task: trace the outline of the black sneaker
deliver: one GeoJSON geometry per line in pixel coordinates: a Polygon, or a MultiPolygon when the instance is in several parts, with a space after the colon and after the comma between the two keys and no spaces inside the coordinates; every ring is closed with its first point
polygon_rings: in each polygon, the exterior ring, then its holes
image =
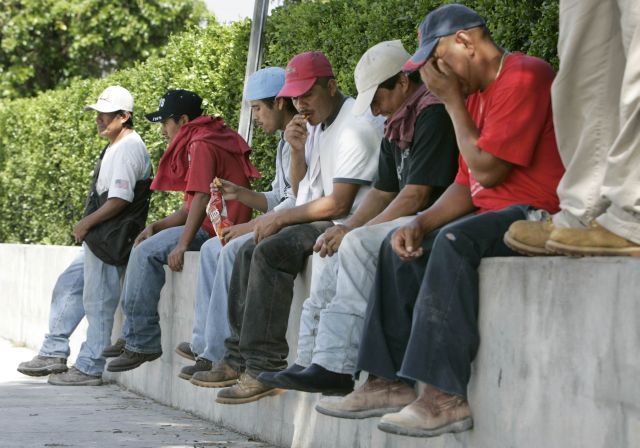
{"type": "Polygon", "coordinates": [[[181,356],[187,359],[194,360],[195,362],[197,355],[192,352],[191,348],[190,343],[186,342],[182,342],[176,347],[175,352],[181,356]]]}
{"type": "Polygon", "coordinates": [[[107,370],[113,372],[120,372],[135,369],[145,362],[154,360],[160,357],[163,353],[140,353],[131,351],[124,349],[121,355],[110,362],[107,366],[107,370]]]}
{"type": "Polygon", "coordinates": [[[51,374],[66,372],[67,370],[66,358],[37,355],[32,360],[20,363],[17,369],[20,373],[31,376],[45,376],[51,374]]]}
{"type": "Polygon", "coordinates": [[[115,344],[107,346],[103,351],[101,355],[106,358],[114,357],[118,357],[123,351],[125,347],[126,342],[123,338],[118,338],[115,344]]]}
{"type": "Polygon", "coordinates": [[[193,365],[183,367],[178,375],[181,379],[190,380],[193,375],[197,372],[202,371],[207,371],[211,370],[212,366],[212,362],[206,359],[202,358],[197,358],[195,364],[193,365]]]}

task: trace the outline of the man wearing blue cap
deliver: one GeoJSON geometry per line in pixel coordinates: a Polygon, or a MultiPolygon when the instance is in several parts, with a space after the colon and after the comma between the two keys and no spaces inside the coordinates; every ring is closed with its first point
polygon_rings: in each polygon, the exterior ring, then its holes
{"type": "MultiPolygon", "coordinates": [[[[236,252],[247,240],[253,237],[252,231],[255,220],[223,229],[223,242],[218,238],[212,238],[201,247],[199,271],[197,281],[193,331],[191,344],[184,342],[178,345],[176,352],[184,357],[196,360],[195,364],[182,368],[179,376],[197,385],[207,386],[207,372],[212,368],[212,361],[218,361],[224,353],[224,341],[229,335],[227,311],[227,292],[236,252]]],[[[289,98],[275,98],[284,84],[285,74],[284,69],[279,67],[269,67],[257,71],[249,77],[245,90],[245,99],[250,103],[254,122],[268,134],[281,133],[297,112],[289,98]]],[[[225,200],[237,200],[254,209],[264,212],[281,210],[295,206],[295,197],[289,172],[291,157],[290,145],[281,137],[277,145],[275,175],[271,190],[266,192],[255,192],[224,179],[220,179],[222,183],[221,191],[225,200]]]]}
{"type": "Polygon", "coordinates": [[[513,221],[525,218],[539,209],[558,210],[558,201],[555,190],[563,171],[556,145],[551,112],[551,84],[555,73],[545,61],[518,53],[510,53],[493,43],[483,18],[463,5],[445,5],[428,14],[420,26],[420,48],[405,65],[405,69],[419,69],[424,82],[443,103],[452,119],[460,152],[459,169],[456,179],[435,204],[387,237],[381,248],[375,287],[369,304],[356,370],[369,372],[368,382],[341,401],[351,404],[341,408],[341,417],[361,418],[365,416],[383,415],[378,429],[396,434],[425,437],[472,428],[471,412],[466,397],[471,365],[479,345],[477,322],[479,299],[477,269],[483,257],[515,255],[502,241],[503,233],[513,221]],[[389,396],[371,394],[371,381],[424,383],[425,387],[418,398],[397,412],[390,413],[389,396]]]}

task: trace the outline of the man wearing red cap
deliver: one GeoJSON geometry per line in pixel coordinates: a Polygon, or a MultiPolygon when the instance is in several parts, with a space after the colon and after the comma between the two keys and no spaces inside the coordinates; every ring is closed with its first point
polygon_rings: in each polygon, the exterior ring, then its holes
{"type": "Polygon", "coordinates": [[[294,165],[291,174],[293,186],[300,177],[295,207],[266,214],[258,218],[254,228],[254,240],[249,241],[238,250],[229,289],[229,315],[231,335],[225,342],[226,352],[223,359],[215,364],[209,373],[209,387],[233,386],[219,391],[216,402],[231,404],[247,403],[279,392],[256,379],[260,372],[284,370],[288,349],[286,334],[295,276],[301,272],[317,238],[330,226],[351,214],[368,190],[377,170],[378,150],[383,130],[370,119],[352,115],[354,99],[343,97],[337,86],[331,66],[326,57],[320,51],[298,54],[287,65],[284,85],[278,96],[291,97],[298,113],[286,127],[285,138],[291,146],[293,161],[303,154],[307,167],[294,165]]]}
{"type": "Polygon", "coordinates": [[[504,50],[493,42],[482,17],[465,6],[449,4],[429,13],[420,26],[421,46],[403,68],[410,70],[419,70],[429,89],[443,102],[453,122],[460,153],[458,173],[454,182],[433,205],[411,222],[395,231],[382,245],[374,290],[369,304],[356,369],[370,373],[367,382],[336,404],[324,403],[324,413],[349,418],[382,416],[379,429],[396,434],[426,437],[472,428],[471,412],[466,397],[471,365],[479,346],[477,321],[479,302],[478,267],[483,257],[516,255],[502,241],[503,233],[511,223],[541,209],[553,212],[559,208],[555,190],[563,171],[555,140],[551,109],[551,84],[555,76],[549,64],[539,59],[504,50]],[[411,387],[419,381],[426,386],[416,400],[404,406],[392,400],[394,391],[411,387]]]}

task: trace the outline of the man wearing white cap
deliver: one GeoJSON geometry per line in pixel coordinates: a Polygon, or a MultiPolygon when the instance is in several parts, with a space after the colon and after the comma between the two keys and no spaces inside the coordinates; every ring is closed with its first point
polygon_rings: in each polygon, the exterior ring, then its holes
{"type": "Polygon", "coordinates": [[[380,245],[389,232],[412,219],[416,213],[431,205],[453,181],[457,167],[458,152],[452,123],[443,105],[422,83],[418,73],[407,75],[401,69],[410,56],[399,40],[380,43],[367,50],[355,68],[355,82],[359,93],[352,113],[361,115],[370,109],[373,114],[386,117],[385,136],[381,143],[377,179],[353,215],[345,221],[326,230],[316,244],[313,264],[326,263],[321,275],[312,279],[311,294],[303,306],[296,363],[283,372],[262,374],[259,378],[277,387],[313,392],[345,393],[352,390],[359,343],[366,309],[375,274],[380,245]]]}
{"type": "MultiPolygon", "coordinates": [[[[97,102],[84,109],[97,111],[96,122],[98,134],[109,141],[94,171],[94,179],[85,216],[74,226],[73,231],[76,241],[83,243],[81,251],[71,264],[59,277],[53,291],[49,323],[49,331],[37,356],[31,360],[20,364],[17,371],[32,376],[50,375],[48,382],[55,385],[100,385],[105,363],[101,353],[110,340],[114,313],[120,298],[120,277],[124,270],[130,246],[114,262],[95,242],[95,234],[99,225],[116,220],[116,224],[131,216],[131,207],[142,202],[142,227],[148,208],[148,186],[151,169],[150,158],[143,141],[133,129],[133,96],[121,86],[110,86],[102,92],[97,102]],[[82,346],[74,367],[67,369],[66,361],[69,354],[69,337],[85,315],[88,322],[87,338],[82,346]],[[94,210],[88,206],[97,196],[102,198],[100,207],[94,210]],[[139,185],[145,187],[141,198],[139,185]]],[[[131,232],[138,233],[141,227],[131,232]]]]}

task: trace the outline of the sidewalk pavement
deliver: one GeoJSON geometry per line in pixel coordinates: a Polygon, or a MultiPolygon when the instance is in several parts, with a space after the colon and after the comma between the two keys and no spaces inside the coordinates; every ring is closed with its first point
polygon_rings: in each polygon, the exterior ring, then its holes
{"type": "Polygon", "coordinates": [[[99,386],[52,386],[46,383],[47,377],[35,378],[19,374],[15,369],[20,362],[31,359],[36,353],[30,349],[13,346],[8,340],[0,339],[0,438],[0,447],[6,448],[21,447],[94,447],[177,448],[188,447],[192,448],[215,447],[245,448],[268,447],[267,444],[249,439],[245,436],[232,432],[189,414],[157,403],[128,391],[115,384],[99,386]]]}

